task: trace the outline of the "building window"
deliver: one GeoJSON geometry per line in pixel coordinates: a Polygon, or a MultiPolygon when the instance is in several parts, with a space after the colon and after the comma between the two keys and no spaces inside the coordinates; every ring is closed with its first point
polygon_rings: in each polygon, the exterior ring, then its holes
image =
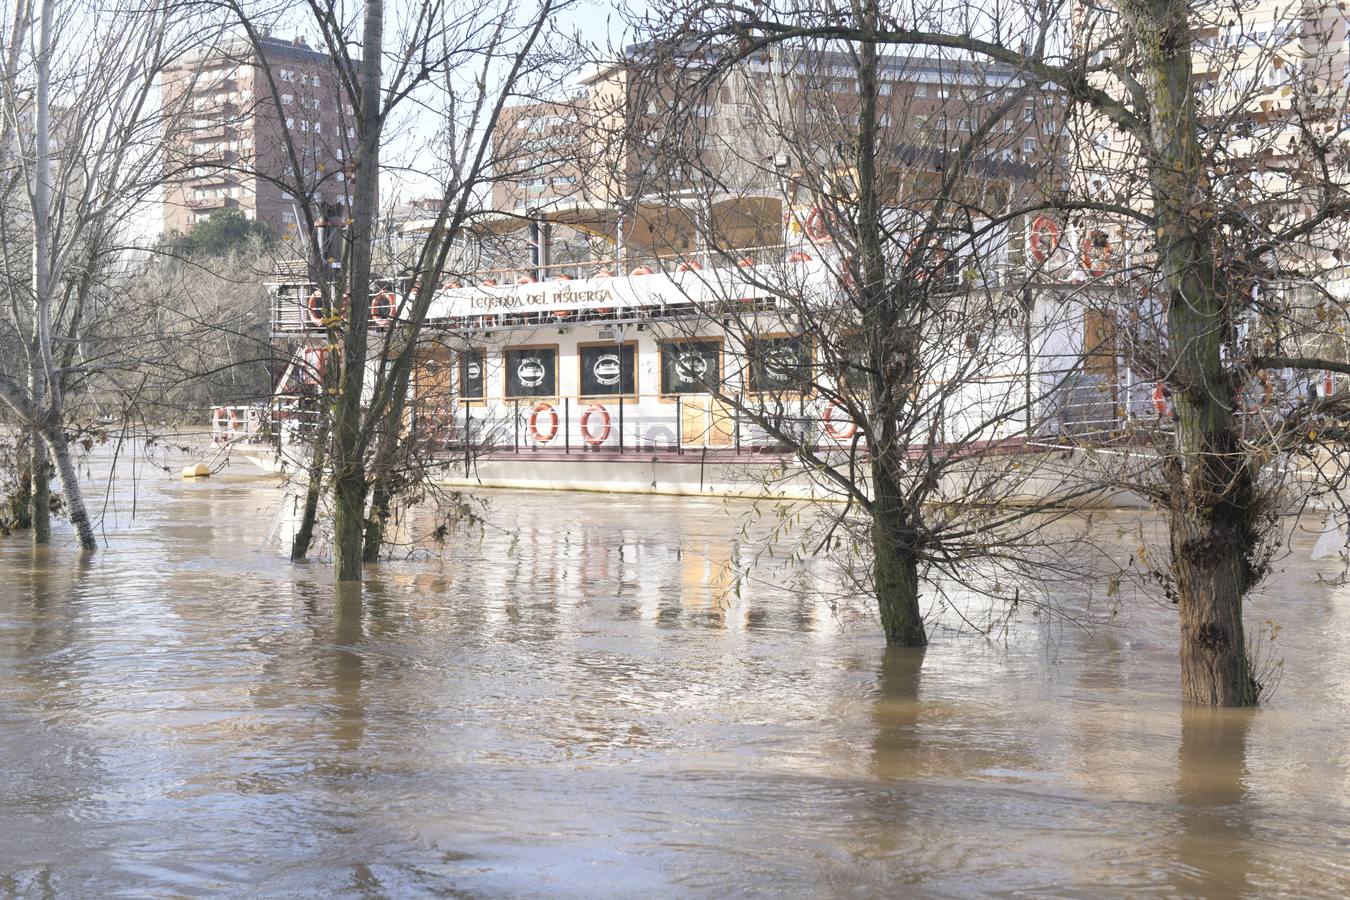
{"type": "Polygon", "coordinates": [[[295,74],[292,70],[284,69],[280,69],[278,76],[279,80],[283,82],[292,82],[295,78],[295,74]]]}
{"type": "Polygon", "coordinates": [[[801,335],[755,339],[749,342],[747,347],[749,360],[747,389],[752,392],[776,392],[809,393],[811,385],[811,356],[809,343],[801,335]]]}
{"type": "Polygon", "coordinates": [[[507,399],[557,396],[557,348],[514,348],[505,351],[506,376],[506,395],[507,399]]]}
{"type": "Polygon", "coordinates": [[[1035,152],[1037,147],[1037,143],[1035,138],[1025,138],[1024,141],[1023,148],[1024,152],[1029,154],[1035,152]]]}
{"type": "Polygon", "coordinates": [[[720,343],[716,341],[689,341],[662,344],[660,348],[661,390],[662,394],[709,393],[711,388],[719,385],[721,380],[720,361],[720,343]]]}
{"type": "Polygon", "coordinates": [[[484,398],[485,388],[485,353],[481,350],[469,350],[460,354],[459,380],[460,398],[468,400],[480,400],[484,398]]]}
{"type": "Polygon", "coordinates": [[[635,395],[637,352],[635,343],[607,343],[595,345],[582,345],[579,349],[580,371],[580,388],[582,396],[600,396],[635,395]]]}
{"type": "Polygon", "coordinates": [[[281,101],[282,105],[288,105],[292,104],[294,100],[294,96],[288,93],[281,95],[281,101]]]}

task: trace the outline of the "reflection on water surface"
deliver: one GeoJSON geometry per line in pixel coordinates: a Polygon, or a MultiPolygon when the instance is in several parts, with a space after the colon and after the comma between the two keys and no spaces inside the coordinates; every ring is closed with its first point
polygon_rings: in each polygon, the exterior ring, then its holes
{"type": "Polygon", "coordinates": [[[738,595],[725,593],[739,523],[719,502],[584,495],[495,494],[492,530],[456,545],[444,559],[385,566],[363,588],[335,591],[324,566],[291,566],[265,544],[280,496],[270,484],[233,477],[197,484],[151,479],[141,483],[137,517],[111,529],[111,548],[81,567],[65,546],[36,556],[15,541],[0,544],[0,760],[0,886],[13,895],[260,893],[322,896],[722,894],[883,895],[1338,895],[1350,891],[1350,592],[1319,583],[1306,562],[1284,574],[1256,614],[1281,622],[1285,677],[1273,705],[1256,712],[1182,710],[1177,703],[1172,611],[1150,605],[1128,606],[1118,627],[1089,633],[1024,618],[1004,645],[941,635],[926,653],[883,649],[856,609],[835,615],[813,587],[818,574],[766,569],[738,595]]]}

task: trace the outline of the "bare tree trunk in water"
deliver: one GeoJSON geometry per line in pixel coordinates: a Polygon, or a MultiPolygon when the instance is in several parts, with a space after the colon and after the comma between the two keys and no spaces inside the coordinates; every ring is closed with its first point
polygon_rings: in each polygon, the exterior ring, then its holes
{"type": "Polygon", "coordinates": [[[46,439],[56,466],[66,504],[67,513],[76,533],[80,548],[87,553],[97,550],[97,542],[92,529],[92,523],[84,505],[78,475],[71,457],[68,440],[63,429],[58,425],[53,426],[46,439]]]}
{"type": "MultiPolygon", "coordinates": [[[[868,435],[872,481],[871,527],[873,562],[873,584],[887,644],[921,648],[927,641],[919,603],[918,558],[908,511],[896,480],[899,406],[913,376],[913,355],[903,353],[903,321],[895,305],[901,301],[888,289],[876,165],[878,65],[877,47],[873,41],[858,42],[859,114],[855,161],[857,172],[856,232],[860,280],[857,289],[869,347],[871,413],[868,435]]],[[[866,0],[861,18],[869,31],[875,28],[879,17],[876,0],[866,0]]]]}
{"type": "Polygon", "coordinates": [[[317,518],[318,506],[322,491],[323,476],[326,462],[326,444],[328,437],[328,429],[324,426],[316,437],[313,454],[308,470],[308,480],[306,485],[305,500],[301,520],[293,539],[290,557],[292,561],[299,561],[306,558],[310,548],[317,518]]]}
{"type": "MultiPolygon", "coordinates": [[[[34,547],[50,543],[51,517],[51,470],[49,457],[40,432],[37,428],[28,428],[27,467],[30,486],[28,497],[28,519],[32,529],[31,538],[34,547]]],[[[46,401],[44,387],[45,383],[40,366],[40,357],[34,346],[31,357],[32,369],[29,382],[30,392],[35,409],[41,409],[46,401]]]]}
{"type": "Polygon", "coordinates": [[[383,0],[368,0],[365,8],[361,62],[359,71],[360,101],[358,132],[360,140],[356,170],[357,185],[353,193],[352,247],[349,288],[352,298],[347,336],[342,355],[339,392],[333,413],[334,563],[338,582],[361,581],[367,488],[365,458],[366,442],[362,419],[362,409],[369,319],[373,225],[378,197],[381,96],[381,73],[383,0]]]}
{"type": "Polygon", "coordinates": [[[1142,80],[1151,102],[1149,159],[1160,269],[1168,294],[1168,341],[1171,357],[1167,380],[1173,391],[1176,421],[1175,450],[1166,475],[1175,488],[1169,503],[1170,540],[1181,627],[1180,650],[1184,701],[1212,706],[1243,706],[1257,703],[1257,690],[1246,653],[1242,614],[1243,597],[1255,580],[1250,561],[1260,542],[1255,522],[1261,511],[1254,480],[1233,416],[1235,394],[1223,361],[1222,346],[1234,326],[1224,301],[1228,287],[1214,260],[1214,218],[1205,202],[1207,175],[1199,137],[1192,74],[1190,11],[1187,0],[1130,0],[1125,6],[1143,50],[1142,80]]]}
{"type": "Polygon", "coordinates": [[[9,499],[9,517],[13,528],[22,530],[32,528],[33,478],[33,456],[32,445],[40,440],[30,427],[20,427],[15,456],[15,464],[18,470],[18,475],[15,493],[9,499]]]}
{"type": "MultiPolygon", "coordinates": [[[[34,117],[35,121],[35,156],[32,213],[34,232],[33,257],[33,278],[38,386],[46,402],[33,402],[32,407],[60,478],[68,514],[83,550],[92,553],[97,547],[64,430],[61,384],[52,345],[51,306],[51,260],[49,244],[52,157],[50,139],[50,76],[52,0],[44,0],[39,5],[37,76],[34,117]]],[[[34,541],[49,539],[49,526],[40,524],[34,530],[34,541]]],[[[39,495],[46,489],[41,485],[43,472],[35,471],[35,495],[39,495]]]]}
{"type": "Polygon", "coordinates": [[[385,525],[390,514],[390,493],[386,476],[380,475],[373,488],[371,504],[365,527],[363,557],[365,562],[378,562],[384,541],[385,525]]]}
{"type": "Polygon", "coordinates": [[[872,469],[873,485],[872,540],[873,564],[873,582],[886,640],[889,645],[908,647],[926,647],[927,639],[919,599],[918,557],[912,542],[911,530],[905,527],[905,516],[895,484],[881,461],[874,461],[872,469]]]}

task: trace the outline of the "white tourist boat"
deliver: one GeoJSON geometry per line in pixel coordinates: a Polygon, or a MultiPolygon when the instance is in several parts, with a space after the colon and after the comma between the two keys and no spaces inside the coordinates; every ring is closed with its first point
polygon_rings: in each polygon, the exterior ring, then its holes
{"type": "MultiPolygon", "coordinates": [[[[866,455],[866,442],[840,407],[817,391],[791,389],[794,365],[822,365],[818,351],[804,335],[800,304],[783,304],[783,295],[816,297],[823,308],[837,302],[843,261],[838,250],[799,229],[785,228],[782,244],[672,257],[645,256],[490,272],[441,286],[434,296],[416,375],[408,437],[439,459],[446,483],[495,487],[759,496],[820,496],[821,485],[804,471],[790,444],[811,447],[825,459],[866,455]],[[759,424],[764,414],[786,424],[791,443],[759,424]]],[[[977,297],[990,328],[952,350],[953,359],[979,343],[980,377],[963,379],[931,427],[932,440],[913,452],[956,441],[986,457],[1018,456],[1024,473],[1031,459],[1045,474],[1024,478],[1013,499],[1037,500],[1063,490],[1064,480],[1083,465],[1084,434],[1117,434],[1129,420],[1166,418],[1166,399],[1152,382],[1136,379],[1113,345],[1105,350],[1092,309],[1120,301],[1120,288],[1081,247],[1098,246],[1098,231],[1057,233],[1052,243],[1042,234],[998,234],[981,247],[978,267],[944,269],[949,296],[977,297]],[[1010,248],[1038,244],[1046,250],[1024,262],[1010,248]]],[[[279,281],[273,289],[273,335],[296,346],[272,404],[215,409],[212,429],[217,441],[271,471],[298,470],[304,462],[325,338],[310,282],[279,281]]],[[[393,280],[372,301],[374,331],[396,327],[400,298],[410,286],[393,280]]],[[[1103,490],[1085,503],[1135,503],[1126,495],[1103,490]]]]}

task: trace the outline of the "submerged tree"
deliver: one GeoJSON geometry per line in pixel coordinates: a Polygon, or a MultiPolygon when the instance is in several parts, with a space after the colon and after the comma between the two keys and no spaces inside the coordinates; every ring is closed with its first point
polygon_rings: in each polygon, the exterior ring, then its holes
{"type": "MultiPolygon", "coordinates": [[[[1281,497],[1308,490],[1286,477],[1316,459],[1322,486],[1335,489],[1343,481],[1344,393],[1322,390],[1309,399],[1302,388],[1325,372],[1350,372],[1339,353],[1326,355],[1325,322],[1344,322],[1346,309],[1329,283],[1341,265],[1340,246],[1350,208],[1344,135],[1345,90],[1327,48],[1342,35],[1332,10],[1275,12],[1241,4],[1213,7],[1184,0],[1128,0],[1091,6],[994,0],[955,12],[923,3],[889,4],[860,0],[847,7],[807,0],[791,0],[746,7],[675,3],[658,11],[671,39],[714,42],[723,57],[741,59],[805,41],[840,41],[864,59],[881,47],[896,53],[942,50],[1003,64],[1061,92],[1071,109],[1075,178],[1054,186],[1044,205],[1056,218],[1043,250],[1069,252],[1086,295],[1108,315],[1103,342],[1128,348],[1158,416],[1133,421],[1128,438],[1151,445],[1154,462],[1104,474],[1106,481],[1144,491],[1168,518],[1170,554],[1164,567],[1146,566],[1180,610],[1182,696],[1208,706],[1255,704],[1260,688],[1251,669],[1242,618],[1243,602],[1258,585],[1282,536],[1277,517],[1281,497]],[[1060,231],[1081,210],[1096,210],[1072,247],[1060,247],[1060,231]],[[1283,388],[1279,400],[1262,404],[1267,384],[1283,388]]],[[[863,245],[861,281],[870,283],[863,245]]]]}
{"type": "Polygon", "coordinates": [[[178,111],[153,103],[158,75],[186,39],[173,4],[93,6],[82,2],[17,2],[5,35],[0,144],[4,149],[4,192],[0,199],[0,222],[6,250],[0,258],[7,289],[6,341],[21,349],[0,368],[0,398],[30,433],[32,534],[36,544],[49,541],[51,465],[56,467],[67,510],[83,551],[96,550],[93,524],[84,503],[69,436],[78,405],[73,401],[96,371],[124,363],[125,358],[89,354],[107,300],[103,282],[114,269],[131,230],[130,218],[143,208],[157,187],[159,156],[164,126],[178,111]]]}
{"type": "MultiPolygon", "coordinates": [[[[1063,326],[1075,305],[1029,294],[1036,267],[1020,265],[1025,226],[1045,203],[1042,184],[1067,177],[1059,134],[1028,149],[1025,142],[1063,114],[1062,96],[1019,67],[943,54],[888,56],[870,41],[784,40],[749,52],[741,38],[687,24],[683,9],[662,10],[650,41],[629,61],[647,92],[637,98],[620,139],[646,160],[634,192],[693,207],[689,232],[660,249],[682,263],[679,284],[707,315],[663,328],[686,340],[721,330],[722,378],[699,379],[698,389],[713,393],[722,425],[767,436],[801,461],[786,474],[808,477],[831,503],[815,504],[820,530],[811,537],[817,549],[835,548],[859,587],[877,601],[887,642],[910,647],[927,643],[923,602],[954,590],[1013,596],[1011,572],[1041,571],[1054,565],[1036,544],[1049,512],[1085,489],[1053,474],[1060,456],[1031,448],[1048,426],[1044,378],[1047,336],[1063,326]]],[[[876,23],[878,12],[862,9],[857,21],[876,23]]]]}
{"type": "MultiPolygon", "coordinates": [[[[287,164],[285,174],[259,171],[296,198],[297,228],[290,236],[300,246],[319,296],[315,307],[327,337],[321,380],[323,396],[303,518],[291,555],[306,555],[325,484],[332,492],[333,554],[338,581],[360,580],[362,562],[378,558],[397,489],[412,381],[431,303],[493,170],[492,132],[503,107],[526,80],[547,77],[545,37],[552,19],[567,3],[550,0],[525,12],[508,3],[465,9],[438,2],[398,11],[394,39],[385,41],[385,8],[378,1],[351,8],[336,4],[315,6],[309,23],[329,59],[324,77],[336,79],[342,112],[336,136],[286,127],[278,137],[287,164]],[[410,272],[378,273],[374,261],[381,172],[389,167],[388,150],[400,141],[412,141],[423,151],[404,161],[417,177],[434,182],[439,202],[410,272]],[[430,134],[401,134],[399,118],[415,107],[439,117],[440,127],[430,134]]],[[[258,102],[284,108],[282,67],[269,61],[265,21],[248,7],[235,5],[234,11],[253,49],[260,85],[258,102]]]]}

